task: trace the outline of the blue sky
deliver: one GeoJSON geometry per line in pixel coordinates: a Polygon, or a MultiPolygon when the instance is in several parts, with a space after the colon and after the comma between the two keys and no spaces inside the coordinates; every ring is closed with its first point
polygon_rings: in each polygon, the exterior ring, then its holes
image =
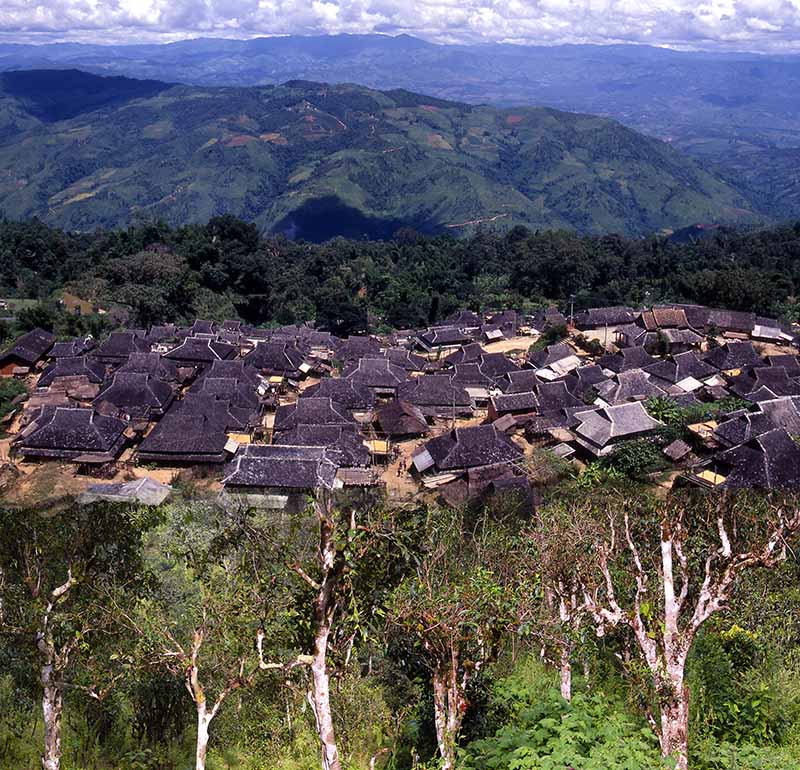
{"type": "Polygon", "coordinates": [[[61,40],[88,42],[165,42],[201,36],[244,38],[266,35],[382,32],[390,34],[409,33],[434,42],[462,42],[497,41],[532,44],[633,42],[682,48],[773,52],[800,51],[800,0],[536,0],[309,0],[0,0],[0,39],[6,42],[45,42],[61,40]]]}

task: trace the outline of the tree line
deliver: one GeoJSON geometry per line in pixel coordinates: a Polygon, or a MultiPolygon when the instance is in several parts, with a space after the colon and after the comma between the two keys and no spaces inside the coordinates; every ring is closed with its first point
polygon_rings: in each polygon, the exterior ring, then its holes
{"type": "Polygon", "coordinates": [[[100,305],[124,308],[133,326],[206,317],[221,320],[234,316],[254,324],[312,322],[341,334],[373,329],[417,327],[435,323],[459,308],[484,309],[498,307],[536,308],[553,302],[577,307],[685,301],[797,320],[800,310],[795,299],[800,285],[800,224],[769,230],[739,232],[722,228],[701,239],[680,244],[661,236],[630,240],[616,235],[584,237],[568,232],[533,232],[519,226],[507,232],[480,231],[468,238],[424,237],[411,230],[399,230],[390,241],[335,240],[320,244],[291,241],[279,236],[260,235],[255,226],[225,215],[200,225],[171,228],[160,222],[122,230],[67,234],[35,220],[23,222],[0,221],[0,294],[39,299],[41,304],[21,314],[20,325],[40,324],[69,331],[92,322],[65,318],[53,302],[54,294],[65,287],[100,305]]]}
{"type": "Polygon", "coordinates": [[[196,770],[215,767],[440,768],[715,768],[728,751],[737,767],[799,767],[796,728],[800,721],[796,547],[800,521],[797,495],[676,490],[666,496],[629,484],[589,490],[566,485],[535,509],[513,496],[457,509],[421,504],[398,507],[369,491],[312,498],[304,515],[222,508],[212,502],[182,497],[155,510],[107,504],[50,511],[0,509],[0,707],[0,759],[4,766],[33,767],[30,746],[36,736],[44,770],[106,767],[185,768],[190,745],[196,770]]]}

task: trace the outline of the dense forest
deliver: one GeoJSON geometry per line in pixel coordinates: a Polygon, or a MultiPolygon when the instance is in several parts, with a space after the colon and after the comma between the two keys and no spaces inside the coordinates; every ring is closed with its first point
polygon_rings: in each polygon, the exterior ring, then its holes
{"type": "MultiPolygon", "coordinates": [[[[23,325],[41,325],[72,334],[89,321],[60,316],[53,300],[64,287],[97,305],[125,310],[129,324],[144,326],[157,322],[238,317],[252,324],[287,323],[310,320],[339,333],[425,326],[443,318],[457,308],[534,307],[554,302],[565,308],[573,297],[575,307],[684,301],[752,311],[793,321],[800,315],[795,299],[800,287],[800,225],[744,232],[719,229],[700,239],[682,243],[660,237],[628,239],[618,236],[582,237],[566,232],[532,232],[519,227],[503,234],[486,231],[464,240],[447,237],[425,237],[406,229],[385,241],[334,240],[319,245],[260,235],[254,226],[226,216],[201,224],[174,229],[159,223],[123,230],[72,234],[48,227],[37,221],[0,221],[0,296],[40,299],[19,316],[23,325]]],[[[99,319],[114,324],[114,313],[99,319]]]]}

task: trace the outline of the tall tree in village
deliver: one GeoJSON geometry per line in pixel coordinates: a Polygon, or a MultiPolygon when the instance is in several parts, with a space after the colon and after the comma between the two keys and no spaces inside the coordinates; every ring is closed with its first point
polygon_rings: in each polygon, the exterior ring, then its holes
{"type": "Polygon", "coordinates": [[[140,638],[136,659],[141,667],[164,667],[183,680],[196,712],[195,769],[205,770],[212,722],[232,695],[254,685],[263,672],[286,672],[311,660],[302,656],[284,661],[266,660],[281,634],[286,600],[278,584],[260,581],[252,559],[224,511],[216,506],[197,504],[186,508],[175,507],[163,533],[165,549],[154,556],[153,572],[159,576],[159,582],[147,598],[143,598],[131,612],[118,607],[118,613],[140,638]]]}
{"type": "Polygon", "coordinates": [[[453,770],[462,722],[468,706],[467,687],[483,665],[495,657],[500,637],[507,625],[514,602],[512,593],[491,567],[506,549],[498,547],[495,530],[488,517],[482,516],[478,522],[470,525],[462,512],[451,509],[430,509],[416,569],[397,588],[389,605],[388,620],[390,632],[405,637],[423,660],[431,675],[437,745],[444,770],[453,770]]]}
{"type": "MultiPolygon", "coordinates": [[[[35,511],[0,508],[0,632],[17,645],[33,645],[40,687],[44,730],[43,770],[60,770],[62,754],[62,722],[65,689],[75,683],[78,664],[86,671],[93,650],[117,630],[118,623],[104,598],[124,590],[131,592],[143,580],[142,537],[152,522],[151,514],[107,505],[69,509],[50,515],[35,511]]],[[[100,691],[82,684],[97,696],[100,691]]]]}
{"type": "Polygon", "coordinates": [[[564,503],[559,515],[543,512],[542,521],[560,527],[552,536],[571,543],[573,556],[580,566],[580,590],[600,636],[613,627],[625,627],[631,632],[652,680],[652,695],[659,712],[650,719],[658,732],[663,756],[674,759],[679,770],[688,768],[689,692],[685,684],[686,659],[701,626],[726,605],[743,573],[754,568],[772,568],[786,558],[791,539],[800,531],[800,510],[796,497],[741,492],[716,494],[674,490],[665,501],[646,493],[607,493],[564,503]]]}

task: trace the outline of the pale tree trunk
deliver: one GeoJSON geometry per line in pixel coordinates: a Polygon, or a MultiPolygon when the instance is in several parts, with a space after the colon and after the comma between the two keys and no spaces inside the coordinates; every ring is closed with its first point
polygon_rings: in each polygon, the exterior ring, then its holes
{"type": "Polygon", "coordinates": [[[687,770],[688,766],[689,691],[684,682],[685,659],[681,656],[676,660],[670,661],[667,666],[667,676],[663,678],[658,689],[660,713],[660,744],[662,755],[675,761],[676,770],[687,770]]]}
{"type": "Polygon", "coordinates": [[[446,675],[443,671],[437,670],[433,672],[433,684],[434,706],[435,726],[438,750],[442,761],[442,770],[453,770],[455,762],[455,749],[448,739],[448,716],[446,675]]]}
{"type": "Polygon", "coordinates": [[[572,671],[570,659],[569,648],[565,646],[561,648],[560,659],[560,690],[562,698],[568,702],[571,702],[572,692],[572,671]]]}
{"type": "Polygon", "coordinates": [[[44,732],[44,750],[41,761],[43,770],[60,770],[62,749],[61,748],[61,722],[63,707],[63,693],[60,686],[56,683],[54,675],[55,671],[52,660],[46,660],[41,669],[40,680],[43,688],[42,705],[44,732]]]}
{"type": "Polygon", "coordinates": [[[210,715],[207,711],[205,701],[203,701],[197,704],[197,726],[195,770],[205,770],[209,738],[209,728],[213,715],[213,711],[210,715]]]}
{"type": "Polygon", "coordinates": [[[455,767],[457,743],[467,703],[464,691],[466,684],[466,677],[460,678],[458,668],[458,657],[454,652],[449,663],[433,671],[434,711],[438,749],[442,760],[442,770],[451,770],[455,767]]]}
{"type": "MultiPolygon", "coordinates": [[[[335,531],[336,527],[331,501],[325,498],[315,500],[315,508],[320,528],[320,541],[318,555],[321,579],[318,583],[305,576],[305,578],[317,591],[313,604],[314,634],[314,646],[311,666],[313,687],[309,700],[313,708],[320,745],[322,770],[342,770],[335,734],[330,699],[330,681],[327,666],[327,656],[329,639],[337,606],[336,592],[339,577],[344,567],[343,557],[337,552],[335,531]]],[[[351,520],[351,529],[355,530],[355,523],[351,520]]]]}
{"type": "Polygon", "coordinates": [[[322,764],[323,770],[341,770],[341,766],[335,736],[330,699],[330,683],[327,668],[327,655],[328,639],[330,630],[326,624],[319,629],[315,639],[313,659],[311,666],[313,685],[313,693],[311,698],[320,742],[322,764]]]}

